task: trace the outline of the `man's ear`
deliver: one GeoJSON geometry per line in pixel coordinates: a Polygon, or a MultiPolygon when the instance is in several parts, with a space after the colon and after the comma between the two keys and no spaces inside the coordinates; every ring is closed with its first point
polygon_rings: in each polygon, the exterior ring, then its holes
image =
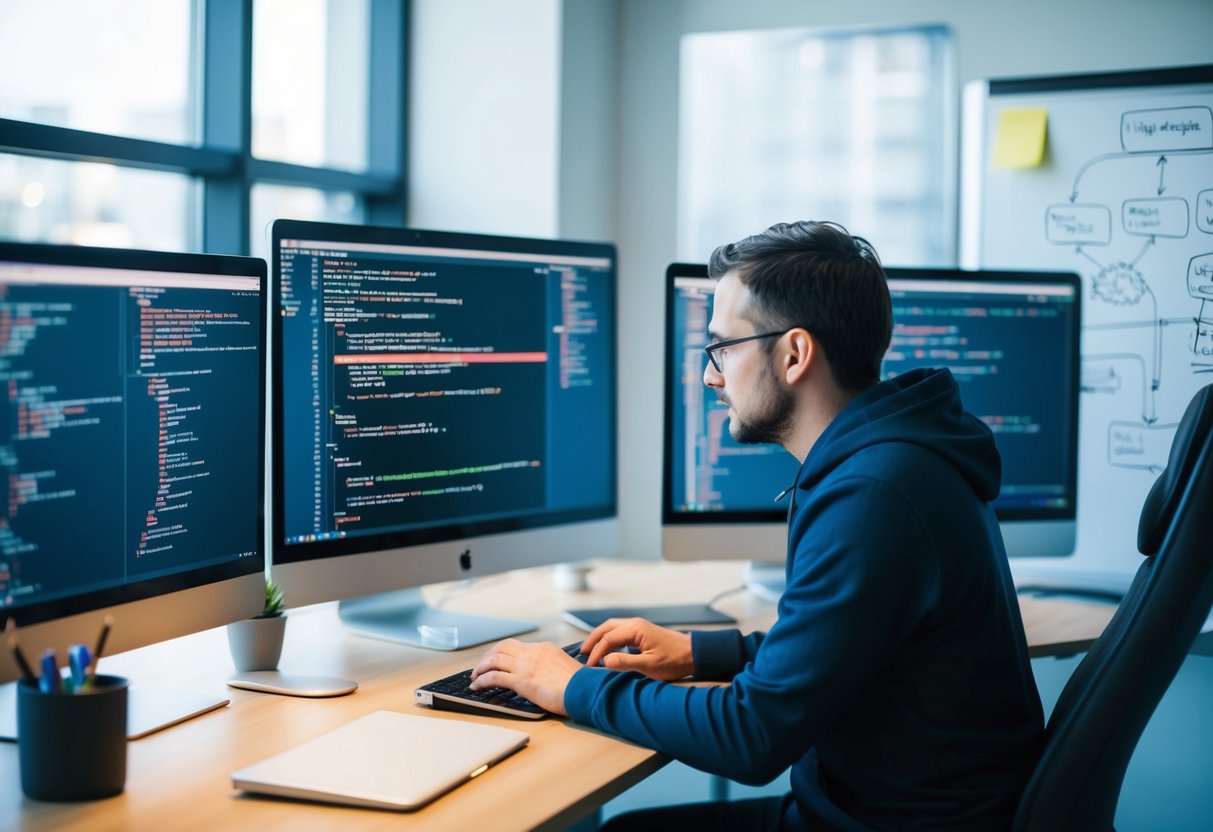
{"type": "Polygon", "coordinates": [[[814,365],[822,360],[819,346],[815,339],[807,330],[798,327],[790,330],[787,336],[788,347],[781,355],[783,364],[781,368],[785,381],[789,385],[794,385],[802,381],[814,365]]]}

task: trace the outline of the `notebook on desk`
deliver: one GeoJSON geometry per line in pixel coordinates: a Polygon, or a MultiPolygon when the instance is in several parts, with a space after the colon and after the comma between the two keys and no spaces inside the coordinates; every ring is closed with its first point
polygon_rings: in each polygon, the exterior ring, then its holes
{"type": "Polygon", "coordinates": [[[455,787],[475,777],[528,743],[529,735],[516,730],[480,724],[379,711],[363,717],[297,747],[232,773],[233,788],[255,793],[372,808],[408,811],[418,809],[455,787]]]}
{"type": "Polygon", "coordinates": [[[660,626],[724,624],[736,624],[736,619],[706,604],[677,604],[675,605],[659,605],[567,610],[562,616],[565,621],[579,628],[591,631],[611,618],[640,617],[660,626]]]}

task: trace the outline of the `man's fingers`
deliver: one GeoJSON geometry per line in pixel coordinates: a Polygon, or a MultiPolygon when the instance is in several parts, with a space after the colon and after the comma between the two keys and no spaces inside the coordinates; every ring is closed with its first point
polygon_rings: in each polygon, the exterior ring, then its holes
{"type": "MultiPolygon", "coordinates": [[[[482,674],[496,670],[512,672],[516,665],[515,657],[495,647],[481,657],[479,661],[472,667],[471,680],[475,683],[482,674]]],[[[479,684],[478,689],[485,686],[479,684]]]]}
{"type": "Polygon", "coordinates": [[[591,653],[593,649],[604,636],[622,624],[625,619],[611,618],[594,628],[582,643],[581,652],[587,654],[591,653]]]}
{"type": "Polygon", "coordinates": [[[606,655],[602,661],[604,667],[613,670],[639,670],[644,671],[646,665],[652,662],[652,658],[641,654],[633,654],[622,652],[614,652],[606,655]]]}
{"type": "Polygon", "coordinates": [[[603,635],[591,651],[587,660],[587,666],[595,666],[601,662],[605,656],[634,643],[638,634],[638,629],[634,622],[622,622],[621,625],[603,635]]]}
{"type": "Polygon", "coordinates": [[[499,670],[488,670],[474,677],[469,686],[474,690],[481,690],[498,687],[510,687],[507,681],[509,674],[499,670]]]}

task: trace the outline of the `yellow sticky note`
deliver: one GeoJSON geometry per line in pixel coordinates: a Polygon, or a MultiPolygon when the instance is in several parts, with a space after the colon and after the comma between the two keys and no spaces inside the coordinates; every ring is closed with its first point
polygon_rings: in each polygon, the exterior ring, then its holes
{"type": "Polygon", "coordinates": [[[1044,155],[1047,129],[1047,110],[1042,108],[1001,109],[995,140],[992,165],[997,169],[1021,169],[1041,166],[1044,155]]]}

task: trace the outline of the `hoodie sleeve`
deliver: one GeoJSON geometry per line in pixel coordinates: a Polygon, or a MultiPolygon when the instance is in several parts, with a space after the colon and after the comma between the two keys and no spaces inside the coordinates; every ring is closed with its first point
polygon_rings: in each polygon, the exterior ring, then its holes
{"type": "Polygon", "coordinates": [[[848,703],[897,651],[935,603],[937,572],[932,543],[908,500],[886,483],[863,477],[850,477],[817,487],[794,517],[789,539],[796,541],[788,586],[779,604],[779,619],[762,641],[755,640],[748,665],[742,660],[748,649],[737,631],[693,636],[697,677],[701,653],[712,657],[708,669],[726,678],[729,669],[737,672],[729,685],[685,685],[655,681],[636,673],[584,667],[574,675],[565,693],[565,707],[573,719],[657,750],[704,771],[752,784],[767,783],[808,751],[848,703]]]}
{"type": "Polygon", "coordinates": [[[756,654],[764,635],[756,632],[744,637],[736,629],[713,631],[692,631],[692,657],[695,679],[721,681],[732,679],[756,654]]]}

